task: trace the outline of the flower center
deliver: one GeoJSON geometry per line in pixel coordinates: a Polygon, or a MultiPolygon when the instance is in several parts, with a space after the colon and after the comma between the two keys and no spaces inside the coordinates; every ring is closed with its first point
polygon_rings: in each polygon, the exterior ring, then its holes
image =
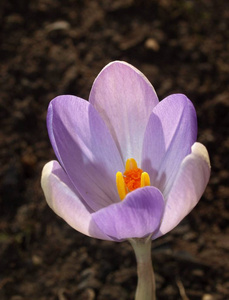
{"type": "Polygon", "coordinates": [[[116,177],[116,183],[118,192],[121,200],[125,198],[126,194],[138,188],[148,186],[150,185],[150,178],[147,172],[143,172],[143,170],[139,168],[138,167],[136,161],[132,158],[131,158],[126,161],[125,172],[122,174],[121,172],[117,172],[116,177]]]}

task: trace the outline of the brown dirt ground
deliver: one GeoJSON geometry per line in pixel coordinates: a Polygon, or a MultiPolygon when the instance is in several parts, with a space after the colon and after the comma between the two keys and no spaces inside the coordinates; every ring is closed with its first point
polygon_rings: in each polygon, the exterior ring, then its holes
{"type": "Polygon", "coordinates": [[[127,242],[119,244],[91,239],[73,230],[53,213],[46,204],[40,185],[40,175],[43,165],[55,157],[47,136],[45,120],[48,103],[54,97],[60,94],[73,94],[87,99],[94,78],[106,63],[116,59],[128,61],[145,73],[154,86],[160,99],[174,92],[185,93],[193,102],[198,113],[199,129],[198,140],[208,147],[212,164],[212,176],[206,191],[197,207],[175,230],[154,242],[152,253],[156,275],[158,299],[189,299],[216,300],[229,299],[229,214],[228,159],[229,139],[228,135],[229,105],[228,76],[229,72],[228,37],[229,1],[203,0],[198,1],[146,0],[68,0],[64,1],[52,0],[29,1],[25,0],[1,0],[0,5],[0,60],[0,154],[1,158],[0,179],[0,257],[0,299],[5,300],[82,300],[133,299],[136,285],[136,267],[133,251],[127,242]]]}

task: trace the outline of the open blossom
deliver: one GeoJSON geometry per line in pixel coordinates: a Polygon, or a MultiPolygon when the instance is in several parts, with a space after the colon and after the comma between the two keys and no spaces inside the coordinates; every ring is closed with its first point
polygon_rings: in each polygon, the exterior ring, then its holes
{"type": "Polygon", "coordinates": [[[107,65],[100,73],[94,82],[89,97],[89,102],[75,96],[66,95],[57,97],[51,101],[48,109],[47,124],[49,136],[58,161],[52,161],[46,164],[43,170],[41,183],[47,201],[50,207],[73,228],[86,235],[101,239],[119,241],[130,238],[140,238],[152,235],[152,240],[173,229],[193,208],[198,202],[206,187],[210,174],[210,163],[206,148],[201,143],[196,143],[197,133],[196,112],[190,100],[183,94],[170,95],[160,102],[153,87],[140,71],[125,62],[116,61],[107,65]]]}

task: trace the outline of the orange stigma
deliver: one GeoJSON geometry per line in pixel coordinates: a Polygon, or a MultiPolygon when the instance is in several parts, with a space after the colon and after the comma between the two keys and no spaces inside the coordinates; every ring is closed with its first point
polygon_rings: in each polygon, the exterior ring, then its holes
{"type": "Polygon", "coordinates": [[[128,191],[132,191],[140,187],[141,187],[141,175],[143,172],[143,170],[139,168],[135,168],[137,169],[126,170],[123,174],[124,181],[126,186],[128,190],[128,191]]]}
{"type": "Polygon", "coordinates": [[[121,200],[125,198],[126,194],[138,188],[151,185],[150,184],[150,179],[148,173],[144,172],[143,171],[143,170],[137,167],[137,165],[136,161],[132,158],[131,158],[126,161],[125,172],[122,174],[121,172],[117,172],[116,177],[116,183],[118,192],[121,200]]]}

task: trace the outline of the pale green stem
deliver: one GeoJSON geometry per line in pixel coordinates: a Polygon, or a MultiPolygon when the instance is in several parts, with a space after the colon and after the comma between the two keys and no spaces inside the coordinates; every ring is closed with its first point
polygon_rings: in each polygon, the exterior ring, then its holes
{"type": "Polygon", "coordinates": [[[129,239],[130,242],[133,247],[135,254],[137,262],[137,268],[138,280],[136,293],[135,298],[135,300],[156,300],[156,294],[154,271],[153,271],[151,255],[151,237],[149,237],[145,239],[129,239]]]}

